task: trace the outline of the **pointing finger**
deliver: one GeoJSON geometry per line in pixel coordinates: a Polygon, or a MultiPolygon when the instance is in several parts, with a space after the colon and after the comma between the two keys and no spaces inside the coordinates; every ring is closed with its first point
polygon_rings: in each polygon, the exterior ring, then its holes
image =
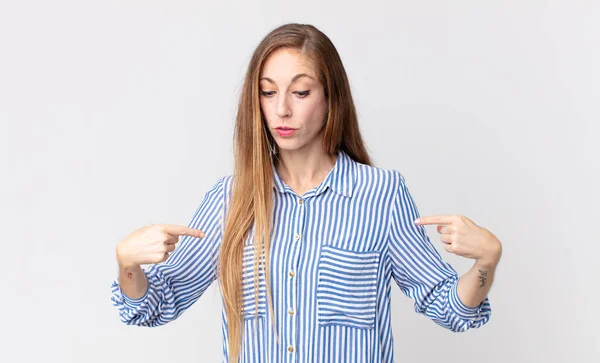
{"type": "Polygon", "coordinates": [[[454,222],[455,216],[445,215],[438,215],[436,216],[431,216],[421,217],[415,220],[415,224],[420,225],[442,224],[450,224],[454,222]]]}
{"type": "Polygon", "coordinates": [[[174,236],[189,236],[199,238],[205,238],[205,233],[197,229],[191,228],[186,226],[174,225],[164,225],[165,231],[167,233],[174,236]]]}

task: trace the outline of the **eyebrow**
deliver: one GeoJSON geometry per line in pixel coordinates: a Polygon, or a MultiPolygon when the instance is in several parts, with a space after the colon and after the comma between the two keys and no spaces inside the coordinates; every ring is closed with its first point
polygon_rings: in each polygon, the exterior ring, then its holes
{"type": "MultiPolygon", "coordinates": [[[[292,78],[291,83],[293,83],[297,80],[302,77],[307,77],[311,79],[315,80],[313,77],[307,74],[303,73],[299,74],[298,74],[292,78]]],[[[275,83],[271,78],[265,77],[263,77],[259,80],[265,80],[273,84],[275,84],[275,83]]]]}

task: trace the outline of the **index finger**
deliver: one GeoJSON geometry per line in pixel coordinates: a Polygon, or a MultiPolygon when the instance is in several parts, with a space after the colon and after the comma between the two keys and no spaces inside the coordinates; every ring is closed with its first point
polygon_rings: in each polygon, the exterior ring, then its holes
{"type": "Polygon", "coordinates": [[[417,224],[421,225],[442,224],[449,224],[453,223],[455,218],[454,216],[444,215],[439,215],[435,216],[431,216],[421,217],[413,221],[417,224]]]}
{"type": "Polygon", "coordinates": [[[179,225],[163,225],[165,232],[171,235],[176,236],[188,236],[200,238],[206,237],[205,236],[204,232],[200,231],[200,230],[185,226],[179,225]]]}

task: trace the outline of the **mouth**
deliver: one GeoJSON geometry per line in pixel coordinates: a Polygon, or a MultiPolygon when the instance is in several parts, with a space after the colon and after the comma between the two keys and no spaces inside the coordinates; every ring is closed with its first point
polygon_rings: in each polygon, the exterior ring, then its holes
{"type": "Polygon", "coordinates": [[[288,127],[278,127],[274,130],[282,137],[288,137],[292,135],[297,129],[292,128],[288,127]]]}

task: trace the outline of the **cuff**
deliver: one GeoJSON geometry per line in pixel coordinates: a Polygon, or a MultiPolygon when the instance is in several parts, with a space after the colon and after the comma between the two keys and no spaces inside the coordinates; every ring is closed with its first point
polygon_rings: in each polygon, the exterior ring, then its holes
{"type": "Polygon", "coordinates": [[[156,268],[151,268],[145,272],[148,282],[148,288],[144,296],[137,299],[126,296],[118,284],[118,279],[114,280],[112,284],[112,295],[111,299],[113,304],[118,310],[122,321],[128,324],[140,325],[145,324],[149,324],[165,309],[164,306],[174,304],[172,291],[162,275],[156,268]]]}
{"type": "Polygon", "coordinates": [[[469,307],[462,302],[459,297],[457,289],[458,281],[453,284],[450,290],[449,299],[450,305],[453,311],[461,318],[467,320],[471,320],[476,318],[480,315],[481,309],[485,301],[476,307],[469,307]]]}
{"type": "Polygon", "coordinates": [[[128,308],[138,308],[147,298],[149,294],[150,286],[148,286],[146,293],[142,297],[135,299],[130,297],[126,295],[120,287],[118,278],[113,281],[111,286],[112,294],[111,300],[112,300],[114,305],[117,306],[122,304],[128,308]]]}
{"type": "Polygon", "coordinates": [[[150,287],[148,285],[148,287],[145,294],[141,297],[136,299],[131,298],[124,293],[119,287],[119,290],[122,298],[122,302],[128,307],[131,308],[135,308],[141,305],[141,304],[148,296],[148,292],[150,287]]]}

